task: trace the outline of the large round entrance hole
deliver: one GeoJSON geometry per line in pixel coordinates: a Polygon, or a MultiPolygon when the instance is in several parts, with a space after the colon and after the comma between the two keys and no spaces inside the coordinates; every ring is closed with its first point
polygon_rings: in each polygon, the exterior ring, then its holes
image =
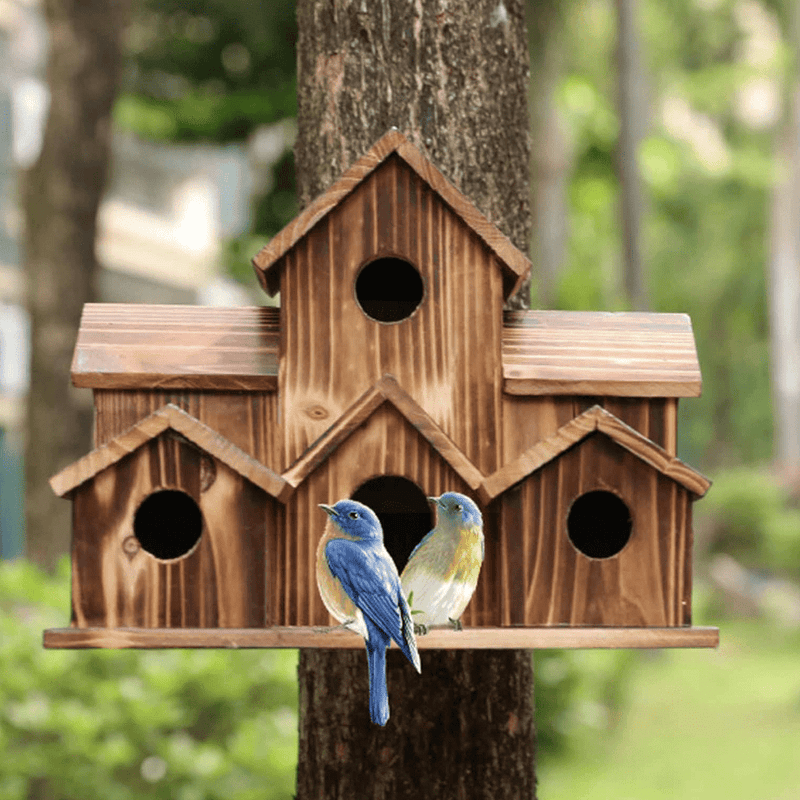
{"type": "Polygon", "coordinates": [[[395,563],[401,573],[412,550],[433,526],[432,510],[423,491],[414,482],[399,476],[383,476],[366,481],[353,493],[352,499],[367,505],[377,514],[384,532],[384,543],[395,563]]]}
{"type": "Polygon", "coordinates": [[[567,519],[567,529],[570,540],[577,550],[590,558],[601,559],[612,557],[620,552],[625,546],[630,538],[632,527],[632,520],[628,506],[616,495],[609,491],[595,490],[586,493],[576,498],[571,507],[567,519]]]}
{"type": "Polygon", "coordinates": [[[360,306],[367,316],[377,321],[387,323],[397,322],[409,318],[422,301],[424,293],[424,287],[421,275],[410,262],[396,257],[382,257],[367,263],[358,274],[355,284],[355,295],[360,306]]]}
{"type": "Polygon", "coordinates": [[[135,514],[133,524],[135,536],[144,550],[159,559],[166,560],[175,559],[187,554],[194,548],[201,536],[203,523],[201,511],[196,501],[183,491],[173,490],[159,490],[149,495],[140,505],[135,514]]]}

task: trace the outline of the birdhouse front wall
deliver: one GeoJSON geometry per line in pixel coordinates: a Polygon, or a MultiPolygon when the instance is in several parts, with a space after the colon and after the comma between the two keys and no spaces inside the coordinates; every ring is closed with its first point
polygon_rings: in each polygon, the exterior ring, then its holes
{"type": "Polygon", "coordinates": [[[79,627],[236,627],[263,626],[265,617],[265,539],[276,518],[272,498],[231,469],[172,432],[166,432],[104,470],[74,490],[72,566],[73,625],[79,627]],[[144,548],[174,555],[172,539],[189,518],[197,522],[199,538],[194,546],[187,542],[188,552],[173,558],[158,558],[144,548]],[[172,517],[178,520],[173,530],[158,515],[171,513],[170,502],[180,502],[172,517]],[[155,503],[155,517],[145,515],[147,501],[155,503]]]}
{"type": "Polygon", "coordinates": [[[168,404],[175,405],[205,424],[259,462],[276,471],[280,470],[280,428],[277,421],[278,410],[277,395],[273,392],[248,392],[220,391],[95,389],[94,443],[99,447],[130,428],[144,418],[168,404]]]}
{"type": "MultiPolygon", "coordinates": [[[[691,624],[691,492],[603,435],[595,432],[503,494],[498,500],[503,625],[639,626],[683,626],[691,624]],[[617,554],[602,558],[585,556],[571,541],[568,520],[575,502],[591,492],[604,492],[623,501],[631,518],[630,538],[617,554]]],[[[611,533],[601,512],[589,521],[597,538],[611,533]]]]}
{"type": "MultiPolygon", "coordinates": [[[[268,550],[268,562],[277,572],[268,574],[269,607],[272,611],[271,625],[328,625],[333,623],[320,598],[316,583],[315,567],[318,542],[323,533],[327,518],[317,505],[331,502],[331,498],[350,497],[369,480],[391,476],[406,478],[417,486],[425,508],[424,497],[438,495],[446,491],[472,492],[466,483],[432,446],[428,440],[391,404],[385,403],[379,408],[302,481],[286,503],[284,528],[268,550]]],[[[463,617],[465,624],[485,624],[477,621],[491,611],[479,585],[479,592],[474,596],[463,617]]],[[[384,543],[391,552],[397,544],[387,532],[384,543]]],[[[416,541],[404,547],[407,554],[416,541]]],[[[397,569],[402,570],[403,563],[399,560],[397,569]]],[[[428,531],[424,528],[419,538],[428,531]]]]}
{"type": "Polygon", "coordinates": [[[281,346],[279,390],[285,436],[284,463],[289,465],[324,432],[357,397],[385,373],[390,373],[480,469],[488,473],[499,466],[502,390],[501,357],[503,281],[496,254],[398,157],[390,157],[338,204],[283,256],[281,271],[281,346]],[[378,322],[365,313],[357,297],[356,282],[363,267],[384,256],[407,260],[422,277],[422,301],[409,317],[395,322],[378,322]]]}

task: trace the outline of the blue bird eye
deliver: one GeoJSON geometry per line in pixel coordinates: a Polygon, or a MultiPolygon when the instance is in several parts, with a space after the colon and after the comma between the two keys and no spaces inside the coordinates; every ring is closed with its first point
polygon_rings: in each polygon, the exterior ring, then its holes
{"type": "Polygon", "coordinates": [[[461,512],[463,510],[463,506],[462,505],[457,503],[454,508],[457,512],[461,512]]]}
{"type": "Polygon", "coordinates": [[[354,520],[359,518],[359,514],[355,511],[351,511],[348,515],[350,518],[354,520]]]}

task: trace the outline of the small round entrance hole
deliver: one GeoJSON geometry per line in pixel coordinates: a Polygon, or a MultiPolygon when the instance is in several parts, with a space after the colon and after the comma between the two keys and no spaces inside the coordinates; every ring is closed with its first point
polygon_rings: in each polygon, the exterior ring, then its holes
{"type": "Polygon", "coordinates": [[[164,560],[176,559],[189,553],[200,539],[203,524],[201,511],[194,499],[184,492],[176,490],[159,490],[149,495],[140,505],[135,514],[133,523],[134,533],[142,548],[156,558],[164,560]]]}
{"type": "Polygon", "coordinates": [[[577,497],[571,506],[567,519],[567,527],[569,538],[578,551],[591,558],[602,559],[611,557],[619,553],[627,543],[631,535],[632,521],[628,506],[616,495],[608,491],[594,490],[577,497]]]}
{"type": "Polygon", "coordinates": [[[433,526],[432,510],[423,491],[414,482],[399,476],[382,476],[366,481],[353,493],[352,499],[367,505],[375,512],[379,519],[384,532],[384,544],[395,562],[399,572],[403,569],[412,550],[433,526]]]}
{"type": "Polygon", "coordinates": [[[357,277],[355,284],[355,295],[360,306],[367,316],[377,321],[387,323],[397,322],[409,318],[422,301],[424,293],[424,287],[421,275],[410,262],[394,257],[382,257],[370,262],[363,267],[357,277]]]}

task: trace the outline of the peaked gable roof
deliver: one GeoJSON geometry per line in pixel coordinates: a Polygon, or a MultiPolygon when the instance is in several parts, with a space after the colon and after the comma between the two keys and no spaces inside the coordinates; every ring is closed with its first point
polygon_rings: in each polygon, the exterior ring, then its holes
{"type": "Polygon", "coordinates": [[[703,496],[711,485],[709,480],[600,406],[595,405],[560,428],[553,435],[542,440],[524,452],[516,459],[498,470],[483,481],[478,490],[481,500],[487,504],[509,488],[557,457],[569,448],[596,431],[600,431],[618,444],[661,473],[679,483],[698,496],[703,496]]]}
{"type": "Polygon", "coordinates": [[[237,447],[233,443],[175,405],[167,404],[132,427],[64,469],[50,479],[51,487],[57,495],[64,496],[105,469],[133,452],[169,428],[177,432],[275,498],[283,501],[289,488],[284,479],[237,447]]]}
{"type": "Polygon", "coordinates": [[[352,404],[330,428],[281,476],[293,487],[297,487],[321,464],[360,426],[379,408],[386,402],[391,403],[408,422],[430,443],[433,448],[474,491],[483,480],[483,475],[425,411],[399,384],[393,375],[386,374],[352,404]]]}
{"type": "Polygon", "coordinates": [[[396,129],[392,129],[381,138],[330,187],[313,201],[290,223],[251,259],[259,281],[268,294],[273,295],[279,290],[278,262],[297,242],[388,158],[394,153],[417,174],[464,222],[498,257],[506,274],[503,281],[506,298],[513,293],[531,266],[529,259],[457,189],[442,174],[407,138],[396,129]]]}

